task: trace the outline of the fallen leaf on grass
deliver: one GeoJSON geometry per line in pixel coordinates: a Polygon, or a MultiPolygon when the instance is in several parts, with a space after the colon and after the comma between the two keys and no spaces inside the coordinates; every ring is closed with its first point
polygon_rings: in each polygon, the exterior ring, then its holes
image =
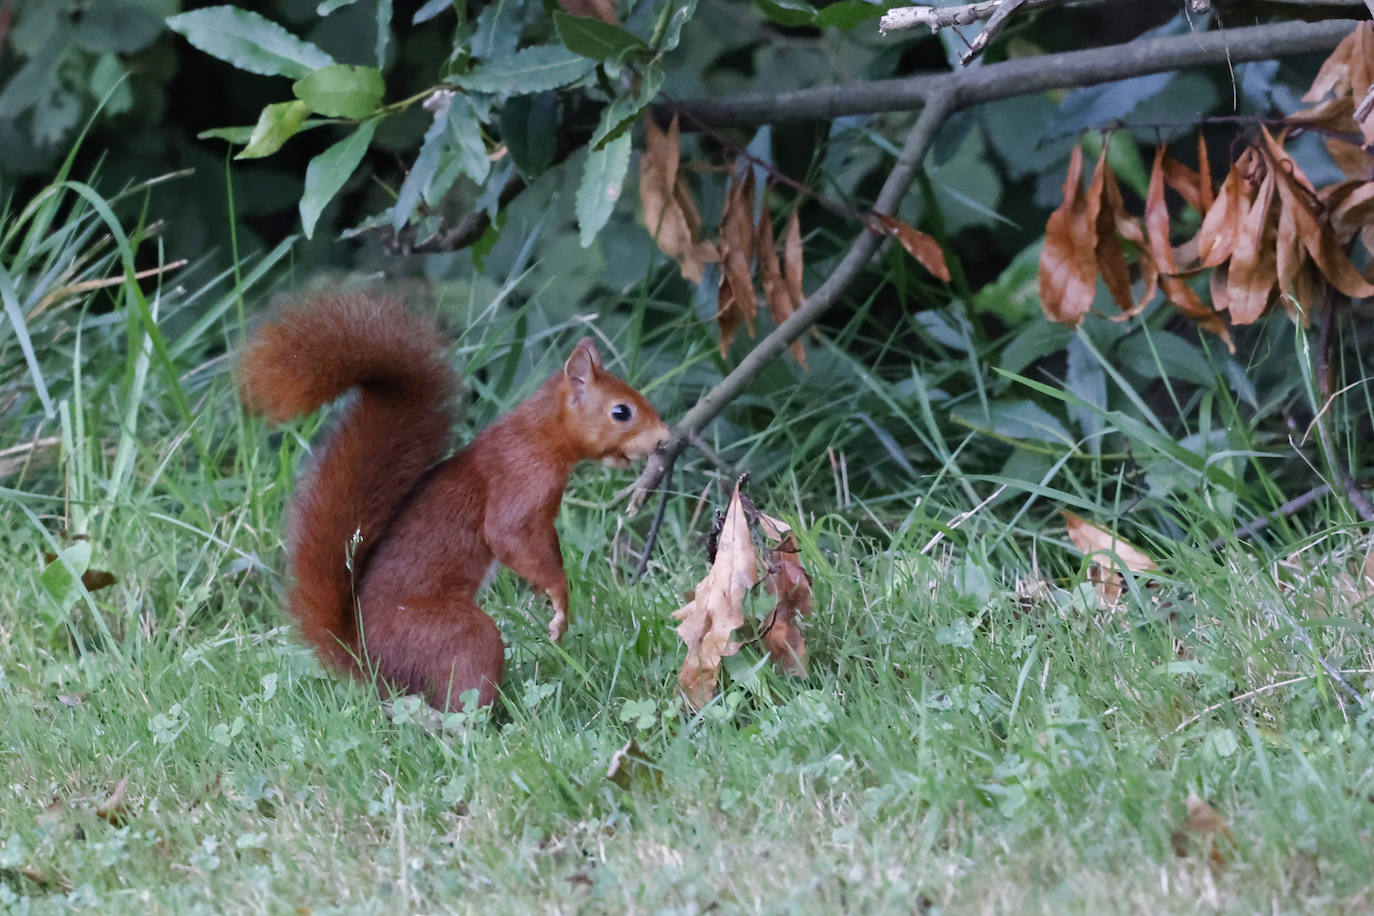
{"type": "Polygon", "coordinates": [[[743,604],[748,591],[758,582],[757,565],[743,508],[740,503],[739,484],[735,485],[717,545],[715,559],[705,578],[696,587],[693,599],[672,615],[681,622],[676,631],[687,647],[687,655],[679,672],[679,681],[688,702],[695,710],[704,707],[715,691],[722,659],[737,652],[741,644],[731,640],[732,633],[744,623],[743,604]]]}
{"type": "Polygon", "coordinates": [[[1186,801],[1186,816],[1183,825],[1171,834],[1171,843],[1177,857],[1187,857],[1200,845],[1206,851],[1209,862],[1215,870],[1225,866],[1227,860],[1220,847],[1234,845],[1234,837],[1225,819],[1204,799],[1190,791],[1186,801]]]}
{"type": "Polygon", "coordinates": [[[612,755],[605,777],[621,788],[628,791],[635,780],[650,778],[657,783],[661,777],[661,770],[640,747],[635,739],[631,738],[612,755]]]}
{"type": "Polygon", "coordinates": [[[1097,594],[1099,607],[1106,609],[1114,606],[1124,590],[1124,583],[1118,564],[1134,572],[1156,569],[1154,561],[1137,548],[1103,528],[1087,521],[1067,510],[1060,510],[1066,521],[1066,529],[1071,542],[1095,564],[1088,572],[1088,580],[1097,594]]]}
{"type": "Polygon", "coordinates": [[[125,822],[129,811],[126,801],[126,792],[128,785],[128,776],[122,778],[108,797],[97,807],[95,812],[97,816],[118,827],[125,822]]]}

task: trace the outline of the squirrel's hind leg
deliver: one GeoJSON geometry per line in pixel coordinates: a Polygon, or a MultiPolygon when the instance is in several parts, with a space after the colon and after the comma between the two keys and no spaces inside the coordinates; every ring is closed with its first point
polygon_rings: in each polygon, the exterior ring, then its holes
{"type": "Polygon", "coordinates": [[[394,690],[422,695],[431,705],[441,711],[457,711],[461,706],[461,696],[470,689],[478,689],[478,705],[488,705],[494,700],[501,680],[505,647],[495,622],[471,601],[445,602],[428,599],[401,602],[383,614],[363,616],[364,663],[374,671],[379,681],[394,690]]]}

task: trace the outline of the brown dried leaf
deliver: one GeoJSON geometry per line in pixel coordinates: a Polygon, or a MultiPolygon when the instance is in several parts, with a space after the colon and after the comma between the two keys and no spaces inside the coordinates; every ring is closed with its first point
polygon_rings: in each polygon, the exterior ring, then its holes
{"type": "Polygon", "coordinates": [[[1134,314],[1136,310],[1130,287],[1130,273],[1123,249],[1117,236],[1117,223],[1126,216],[1120,207],[1120,192],[1107,160],[1107,147],[1105,143],[1088,186],[1089,218],[1095,230],[1094,257],[1105,286],[1124,315],[1134,314]]]}
{"type": "Polygon", "coordinates": [[[1374,223],[1374,182],[1359,183],[1337,201],[1328,201],[1329,219],[1338,242],[1343,246],[1349,243],[1356,233],[1374,223]]]}
{"type": "Polygon", "coordinates": [[[885,214],[874,212],[870,214],[871,222],[876,222],[878,231],[893,235],[908,253],[930,273],[945,282],[949,282],[951,277],[943,251],[937,241],[931,236],[914,228],[905,222],[885,214]]]}
{"type": "Polygon", "coordinates": [[[722,266],[718,297],[717,321],[719,325],[721,355],[725,357],[741,323],[746,323],[749,334],[753,336],[757,306],[751,269],[755,246],[753,212],[753,169],[745,162],[742,168],[737,167],[728,192],[720,226],[720,251],[722,266]]]}
{"type": "Polygon", "coordinates": [[[1322,101],[1310,107],[1296,112],[1284,118],[1284,124],[1338,134],[1352,134],[1360,132],[1354,117],[1355,101],[1350,95],[1344,95],[1322,101]]]}
{"type": "Polygon", "coordinates": [[[1296,299],[1296,295],[1294,283],[1305,262],[1305,255],[1300,241],[1297,236],[1297,229],[1290,208],[1281,206],[1276,235],[1276,271],[1280,290],[1285,296],[1296,299]]]}
{"type": "Polygon", "coordinates": [[[666,132],[659,128],[651,113],[645,115],[645,148],[640,159],[640,194],[643,219],[660,250],[678,263],[683,277],[698,284],[702,281],[703,263],[717,261],[719,257],[713,245],[699,241],[700,222],[696,207],[684,178],[679,172],[680,149],[678,120],[675,115],[666,132]]]}
{"type": "Polygon", "coordinates": [[[1186,204],[1198,213],[1205,213],[1207,208],[1204,203],[1201,178],[1198,172],[1171,157],[1165,156],[1162,162],[1163,179],[1166,185],[1174,190],[1182,196],[1186,204]]]}
{"type": "Polygon", "coordinates": [[[1089,203],[1081,189],[1082,149],[1075,143],[1063,189],[1063,202],[1048,218],[1038,277],[1042,309],[1050,320],[1073,325],[1078,325],[1091,306],[1096,286],[1095,228],[1088,220],[1089,203]]]}
{"type": "Polygon", "coordinates": [[[1135,572],[1151,570],[1156,568],[1154,561],[1137,548],[1109,531],[1085,520],[1069,510],[1060,510],[1060,514],[1065,518],[1067,533],[1072,543],[1095,563],[1112,571],[1118,571],[1118,559],[1125,568],[1135,572]]]}
{"type": "Polygon", "coordinates": [[[1277,176],[1276,184],[1282,207],[1291,212],[1298,236],[1325,278],[1342,293],[1353,298],[1366,298],[1374,296],[1374,285],[1367,282],[1354,267],[1336,239],[1331,227],[1317,211],[1316,196],[1311,183],[1265,127],[1261,126],[1264,149],[1270,161],[1271,172],[1277,176]]]}
{"type": "Polygon", "coordinates": [[[1204,304],[1196,293],[1178,274],[1170,238],[1169,216],[1164,198],[1164,149],[1161,145],[1156,151],[1145,204],[1145,222],[1151,255],[1159,274],[1159,283],[1166,296],[1186,316],[1197,323],[1202,328],[1221,337],[1230,351],[1234,352],[1234,345],[1225,322],[1218,312],[1204,304]]]}
{"type": "Polygon", "coordinates": [[[675,629],[687,648],[687,654],[679,674],[679,681],[689,705],[699,710],[710,700],[715,690],[722,659],[739,651],[740,643],[731,641],[730,636],[744,622],[743,605],[746,594],[758,581],[755,556],[737,484],[732,494],[718,542],[715,559],[705,578],[697,585],[693,599],[672,615],[682,623],[675,629]]]}
{"type": "Polygon", "coordinates": [[[799,210],[794,208],[785,231],[783,256],[784,276],[789,296],[798,307],[804,301],[803,278],[804,260],[799,221],[799,210]]]}
{"type": "Polygon", "coordinates": [[[797,617],[810,613],[811,607],[811,580],[801,565],[798,546],[794,535],[788,530],[777,546],[766,551],[768,567],[765,585],[767,592],[777,597],[777,604],[765,619],[761,629],[762,641],[769,651],[771,659],[785,672],[802,677],[806,676],[806,648],[797,617]]]}
{"type": "Polygon", "coordinates": [[[1374,155],[1361,147],[1337,138],[1328,137],[1324,140],[1327,150],[1333,161],[1349,179],[1361,181],[1374,180],[1374,155]]]}
{"type": "MultiPolygon", "coordinates": [[[[1207,210],[1198,234],[1198,256],[1203,267],[1214,267],[1223,263],[1232,256],[1238,240],[1247,205],[1246,182],[1243,176],[1244,170],[1239,159],[1229,171],[1211,207],[1207,210]]],[[[1253,150],[1247,150],[1242,159],[1252,155],[1253,150]]]]}
{"type": "Polygon", "coordinates": [[[1265,176],[1254,199],[1250,204],[1242,219],[1235,249],[1230,259],[1228,276],[1229,310],[1233,322],[1237,324],[1250,324],[1263,313],[1276,280],[1276,266],[1271,266],[1275,256],[1275,246],[1265,244],[1268,227],[1272,225],[1270,214],[1275,195],[1275,178],[1271,169],[1265,176]]]}
{"type": "Polygon", "coordinates": [[[1212,205],[1214,201],[1213,180],[1204,135],[1199,129],[1198,136],[1199,181],[1201,196],[1201,207],[1198,213],[1205,213],[1212,205]]]}
{"type": "Polygon", "coordinates": [[[1348,88],[1350,83],[1349,73],[1351,56],[1355,49],[1356,36],[1360,30],[1358,26],[1357,29],[1343,39],[1323,63],[1310,88],[1301,98],[1306,102],[1315,102],[1342,88],[1348,88]]]}
{"type": "MultiPolygon", "coordinates": [[[[759,270],[762,287],[775,325],[779,325],[794,313],[801,303],[800,296],[793,297],[790,278],[785,278],[783,266],[780,262],[772,234],[771,214],[765,197],[759,222],[756,232],[759,270]]],[[[800,259],[800,238],[796,210],[789,221],[788,238],[789,256],[792,243],[791,233],[796,233],[796,258],[800,259]]],[[[800,338],[791,343],[791,353],[802,366],[806,368],[805,353],[800,338]]],[[[796,269],[797,283],[800,286],[800,269],[796,269]]],[[[792,263],[789,259],[788,267],[791,274],[792,263]]]]}
{"type": "Polygon", "coordinates": [[[97,807],[95,812],[97,816],[116,826],[120,825],[127,819],[128,809],[125,798],[129,780],[127,776],[122,778],[108,797],[97,807]]]}
{"type": "Polygon", "coordinates": [[[558,0],[558,4],[568,15],[584,18],[595,18],[613,25],[619,25],[619,20],[612,0],[558,0]]]}
{"type": "Polygon", "coordinates": [[[1234,846],[1234,837],[1225,819],[1205,800],[1191,791],[1186,800],[1186,818],[1180,828],[1171,834],[1171,843],[1177,857],[1187,857],[1199,843],[1206,852],[1209,862],[1214,869],[1224,867],[1227,861],[1221,850],[1222,845],[1234,846]]]}

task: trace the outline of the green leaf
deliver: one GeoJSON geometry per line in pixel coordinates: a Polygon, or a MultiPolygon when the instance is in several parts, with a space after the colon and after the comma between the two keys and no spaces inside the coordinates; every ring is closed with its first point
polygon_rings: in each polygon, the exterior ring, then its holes
{"type": "Polygon", "coordinates": [[[449,110],[447,129],[451,138],[450,145],[459,151],[463,170],[479,185],[486,180],[491,167],[482,133],[481,119],[468,96],[457,94],[454,98],[449,110]]]}
{"type": "Polygon", "coordinates": [[[601,61],[612,59],[622,52],[631,49],[649,50],[648,45],[635,35],[617,26],[597,19],[571,16],[561,11],[554,11],[553,17],[560,39],[567,48],[575,53],[592,60],[601,61]]]}
{"type": "Polygon", "coordinates": [[[623,133],[616,139],[612,140],[599,150],[589,150],[581,183],[575,195],[575,208],[579,226],[581,243],[584,248],[589,246],[609,218],[621,194],[629,162],[631,145],[629,133],[623,133]]]}
{"type": "Polygon", "coordinates": [[[312,237],[315,226],[325,206],[339,191],[358,165],[366,151],[379,122],[377,117],[362,122],[350,136],[336,143],[312,159],[306,170],[303,194],[299,206],[303,228],[307,238],[312,237]]]}
{"type": "Polygon", "coordinates": [[[664,81],[664,73],[653,63],[645,68],[638,91],[617,96],[603,111],[601,119],[591,138],[590,149],[597,150],[624,134],[633,124],[637,117],[656,97],[664,81]]]}
{"type": "Polygon", "coordinates": [[[439,99],[431,124],[424,137],[421,148],[399,191],[396,203],[392,209],[392,228],[397,232],[404,226],[418,203],[424,190],[431,182],[436,172],[441,154],[445,149],[448,123],[453,93],[446,96],[435,96],[439,99]]]}
{"type": "Polygon", "coordinates": [[[236,145],[248,144],[255,128],[251,126],[232,126],[205,130],[197,134],[197,139],[222,139],[236,145]]]}
{"type": "Polygon", "coordinates": [[[503,107],[500,120],[502,137],[521,176],[529,183],[544,172],[552,161],[556,145],[555,126],[556,99],[551,91],[528,96],[513,98],[503,107]]]}
{"type": "Polygon", "coordinates": [[[779,24],[791,27],[810,25],[816,21],[817,11],[810,5],[800,0],[754,0],[754,5],[770,20],[779,24]]]}
{"type": "Polygon", "coordinates": [[[323,0],[317,6],[316,11],[316,15],[320,17],[324,17],[341,8],[352,5],[357,0],[323,0]]]}
{"type": "Polygon", "coordinates": [[[417,25],[435,17],[452,5],[453,0],[429,0],[414,13],[411,25],[417,25]]]}
{"type": "Polygon", "coordinates": [[[168,27],[184,36],[195,47],[242,70],[269,76],[282,75],[298,79],[308,76],[310,72],[334,64],[333,59],[320,48],[293,35],[281,26],[256,13],[230,6],[213,6],[167,18],[168,27]]]}
{"type": "Polygon", "coordinates": [[[489,60],[506,57],[514,53],[519,43],[522,22],[525,16],[526,0],[494,0],[483,8],[477,19],[477,24],[469,46],[472,57],[478,60],[489,60]]]}
{"type": "Polygon", "coordinates": [[[292,85],[293,93],[313,111],[328,117],[361,119],[374,113],[385,91],[385,87],[380,72],[374,67],[334,64],[315,71],[292,85]]]}
{"type": "Polygon", "coordinates": [[[92,550],[90,541],[77,541],[70,546],[62,550],[57,558],[48,564],[39,575],[39,581],[43,588],[57,603],[66,606],[77,600],[81,591],[81,577],[89,567],[92,550]]]}
{"type": "Polygon", "coordinates": [[[517,95],[539,92],[565,85],[581,78],[595,67],[595,62],[573,53],[559,45],[540,45],[523,49],[509,56],[484,63],[456,79],[457,85],[472,91],[517,95]]]}
{"type": "Polygon", "coordinates": [[[819,27],[836,27],[843,30],[850,30],[873,19],[881,17],[887,8],[886,4],[868,2],[868,0],[845,0],[845,2],[832,3],[816,12],[814,24],[819,27]]]}
{"type": "Polygon", "coordinates": [[[680,42],[681,30],[694,14],[698,0],[675,0],[665,6],[656,27],[654,37],[651,44],[660,55],[674,50],[680,42]]]}
{"type": "MultiPolygon", "coordinates": [[[[292,136],[298,132],[308,112],[307,105],[298,100],[267,105],[261,112],[257,123],[252,130],[246,147],[233,158],[238,159],[248,159],[265,157],[274,153],[292,136]]],[[[232,131],[238,129],[230,128],[221,130],[232,131]]]]}

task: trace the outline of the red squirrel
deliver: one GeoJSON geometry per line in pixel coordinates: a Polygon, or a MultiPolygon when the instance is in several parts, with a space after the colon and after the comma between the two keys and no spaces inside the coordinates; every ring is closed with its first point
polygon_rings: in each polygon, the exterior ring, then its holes
{"type": "Polygon", "coordinates": [[[592,459],[623,467],[667,439],[668,429],[641,393],[604,369],[598,349],[588,337],[578,341],[564,364],[535,393],[444,461],[456,415],[450,403],[458,387],[456,373],[444,359],[444,340],[434,324],[414,316],[396,299],[364,293],[331,292],[308,297],[262,325],[247,343],[238,365],[241,396],[248,406],[277,422],[308,413],[356,388],[298,484],[288,511],[287,555],[291,576],[287,605],[304,638],[327,664],[395,690],[421,694],[438,710],[456,710],[463,692],[476,687],[482,706],[495,699],[504,664],[504,645],[496,624],[476,603],[476,594],[501,563],[548,595],[554,607],[549,636],[559,641],[568,624],[567,584],[554,522],[569,475],[577,462],[592,459]]]}

